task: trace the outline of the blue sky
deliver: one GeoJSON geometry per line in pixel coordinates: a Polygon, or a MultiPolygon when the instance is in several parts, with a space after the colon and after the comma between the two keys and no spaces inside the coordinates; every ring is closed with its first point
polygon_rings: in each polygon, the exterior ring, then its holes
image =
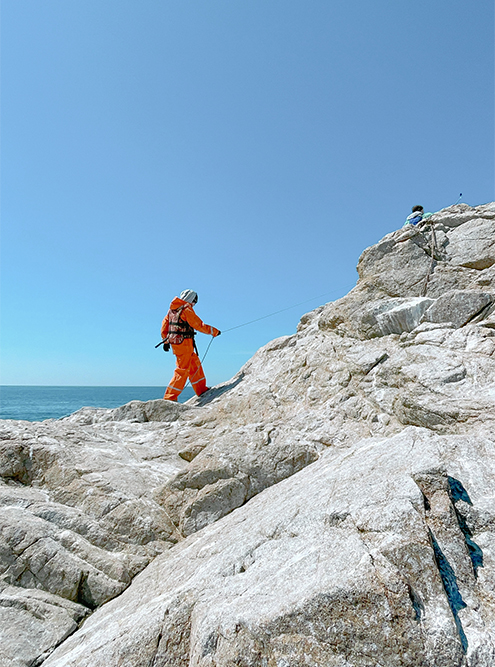
{"type": "MultiPolygon", "coordinates": [[[[174,366],[173,356],[154,349],[171,298],[187,287],[199,292],[198,315],[207,323],[224,330],[303,301],[308,303],[221,336],[213,342],[204,364],[209,384],[229,379],[259,347],[275,337],[294,332],[300,315],[324,302],[341,297],[356,283],[355,265],[362,250],[402,224],[414,203],[433,211],[452,204],[462,191],[464,202],[474,205],[494,200],[494,9],[492,0],[246,0],[83,0],[2,0],[2,384],[133,385],[167,385],[174,366]]],[[[198,335],[200,353],[205,350],[210,338],[198,335]]]]}

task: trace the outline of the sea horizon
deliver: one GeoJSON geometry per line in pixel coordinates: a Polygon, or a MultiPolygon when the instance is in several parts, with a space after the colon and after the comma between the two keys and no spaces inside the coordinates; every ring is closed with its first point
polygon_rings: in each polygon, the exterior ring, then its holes
{"type": "Polygon", "coordinates": [[[100,384],[96,385],[74,384],[59,384],[55,385],[49,384],[0,384],[0,388],[11,387],[162,387],[165,385],[106,385],[100,384]]]}
{"type": "MultiPolygon", "coordinates": [[[[15,385],[1,384],[0,389],[0,420],[9,419],[31,421],[43,421],[47,419],[57,419],[70,415],[83,407],[106,408],[115,408],[134,400],[146,401],[163,398],[166,385],[15,385]]],[[[185,387],[179,398],[179,402],[183,403],[194,395],[192,387],[185,387]]]]}

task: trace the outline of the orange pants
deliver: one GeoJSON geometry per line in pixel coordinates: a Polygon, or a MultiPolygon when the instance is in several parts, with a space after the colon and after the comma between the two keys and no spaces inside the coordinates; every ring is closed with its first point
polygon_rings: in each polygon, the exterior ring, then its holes
{"type": "Polygon", "coordinates": [[[164,395],[165,400],[177,401],[179,395],[184,388],[188,378],[197,396],[199,396],[207,390],[206,380],[204,374],[199,357],[194,350],[194,344],[192,339],[185,339],[180,345],[172,345],[172,350],[176,357],[176,369],[164,395]]]}

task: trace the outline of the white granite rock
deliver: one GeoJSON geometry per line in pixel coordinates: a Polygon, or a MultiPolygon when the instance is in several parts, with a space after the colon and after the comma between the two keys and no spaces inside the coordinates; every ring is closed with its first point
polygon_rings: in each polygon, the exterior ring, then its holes
{"type": "Polygon", "coordinates": [[[455,328],[459,328],[481,315],[495,302],[495,293],[489,293],[473,290],[456,290],[444,294],[437,299],[424,313],[423,320],[430,322],[452,322],[455,328]]]}
{"type": "Polygon", "coordinates": [[[431,298],[416,297],[407,301],[379,314],[376,318],[380,335],[386,335],[396,333],[410,332],[416,328],[422,320],[424,314],[434,302],[431,298]]]}
{"type": "Polygon", "coordinates": [[[476,218],[458,227],[450,233],[447,251],[449,262],[456,266],[464,266],[470,268],[481,270],[488,268],[495,264],[495,219],[489,220],[476,218]]]}
{"type": "Polygon", "coordinates": [[[335,667],[443,666],[486,667],[494,664],[495,535],[494,531],[495,335],[494,313],[495,269],[490,263],[495,204],[471,208],[461,204],[434,215],[433,226],[397,230],[362,254],[357,285],[346,297],[304,315],[295,334],[278,339],[261,348],[232,380],[183,405],[163,401],[133,402],[114,410],[85,408],[65,419],[36,423],[5,421],[0,426],[0,585],[5,592],[4,638],[10,652],[2,665],[38,665],[59,644],[46,666],[239,665],[246,667],[330,666],[335,667]],[[15,636],[25,642],[26,652],[15,653],[15,636]],[[65,639],[88,614],[83,627],[65,639]]]}
{"type": "Polygon", "coordinates": [[[80,621],[85,617],[88,611],[84,606],[70,602],[58,596],[54,596],[36,589],[28,589],[10,586],[0,586],[0,666],[4,667],[40,664],[56,645],[60,643],[76,630],[80,621]]]}
{"type": "Polygon", "coordinates": [[[461,665],[466,657],[469,664],[486,667],[495,659],[494,627],[490,624],[495,610],[495,506],[493,502],[493,480],[495,473],[495,442],[485,437],[438,436],[411,426],[395,437],[364,439],[345,449],[328,449],[317,462],[261,494],[229,516],[204,529],[154,561],[122,596],[101,608],[45,662],[48,667],[94,667],[116,665],[246,665],[424,665],[461,665]]]}

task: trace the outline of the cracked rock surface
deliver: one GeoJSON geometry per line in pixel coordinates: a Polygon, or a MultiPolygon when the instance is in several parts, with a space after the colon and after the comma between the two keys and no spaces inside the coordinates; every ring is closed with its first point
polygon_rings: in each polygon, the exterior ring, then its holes
{"type": "Polygon", "coordinates": [[[0,430],[0,666],[183,666],[303,667],[447,666],[488,667],[495,663],[495,203],[472,208],[463,204],[440,211],[426,227],[399,229],[363,252],[358,265],[359,281],[347,296],[303,316],[295,334],[277,339],[259,350],[233,380],[182,406],[162,401],[132,402],[115,410],[85,408],[67,418],[39,423],[3,421],[0,430]]]}
{"type": "Polygon", "coordinates": [[[408,427],[392,438],[365,438],[344,449],[329,449],[314,464],[263,492],[239,510],[200,531],[154,561],[122,596],[101,608],[46,661],[52,667],[70,666],[144,665],[462,665],[467,652],[473,665],[493,665],[494,559],[495,508],[492,483],[495,470],[494,445],[481,438],[432,434],[425,428],[408,427]]]}

